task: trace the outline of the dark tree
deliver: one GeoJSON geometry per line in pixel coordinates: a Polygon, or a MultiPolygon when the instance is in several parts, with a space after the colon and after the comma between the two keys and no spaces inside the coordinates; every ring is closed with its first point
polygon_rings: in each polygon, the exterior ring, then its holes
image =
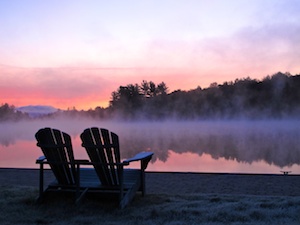
{"type": "Polygon", "coordinates": [[[117,91],[112,93],[112,99],[110,102],[110,111],[115,115],[120,116],[120,115],[125,117],[126,118],[133,118],[136,113],[141,106],[141,98],[140,89],[138,85],[128,84],[130,85],[124,86],[120,86],[118,90],[117,91]]]}
{"type": "Polygon", "coordinates": [[[13,120],[27,119],[29,118],[28,114],[17,111],[15,107],[10,105],[6,103],[0,106],[0,121],[13,120]]]}

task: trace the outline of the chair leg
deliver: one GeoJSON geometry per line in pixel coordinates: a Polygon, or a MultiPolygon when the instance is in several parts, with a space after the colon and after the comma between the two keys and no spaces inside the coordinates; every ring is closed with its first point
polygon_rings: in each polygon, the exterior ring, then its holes
{"type": "Polygon", "coordinates": [[[146,193],[145,180],[145,172],[143,171],[141,171],[141,183],[140,185],[141,189],[143,198],[144,197],[146,193]]]}
{"type": "Polygon", "coordinates": [[[133,186],[129,189],[121,200],[119,206],[120,209],[123,209],[124,208],[131,202],[140,186],[141,184],[139,179],[133,186]]]}
{"type": "Polygon", "coordinates": [[[39,179],[39,196],[36,201],[39,203],[42,203],[44,196],[44,170],[43,163],[40,163],[39,179]]]}
{"type": "Polygon", "coordinates": [[[88,190],[88,188],[85,188],[80,195],[76,198],[76,202],[75,203],[76,205],[81,203],[81,202],[88,190]]]}
{"type": "Polygon", "coordinates": [[[145,196],[146,192],[145,177],[145,171],[152,157],[150,157],[141,161],[141,186],[140,188],[142,192],[142,196],[145,196]]]}

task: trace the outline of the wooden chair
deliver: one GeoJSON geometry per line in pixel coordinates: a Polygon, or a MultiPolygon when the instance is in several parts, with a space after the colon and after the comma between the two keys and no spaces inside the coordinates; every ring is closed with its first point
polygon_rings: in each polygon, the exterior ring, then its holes
{"type": "MultiPolygon", "coordinates": [[[[80,176],[80,164],[86,164],[90,161],[86,160],[75,160],[74,158],[72,145],[70,136],[67,134],[56,129],[48,128],[43,128],[38,131],[35,135],[37,140],[37,144],[41,149],[44,155],[36,160],[36,163],[40,165],[39,197],[37,201],[41,202],[45,194],[50,191],[58,191],[75,192],[76,202],[80,201],[88,189],[92,185],[85,182],[81,182],[82,184],[81,186],[80,181],[85,181],[80,176]],[[44,190],[44,164],[48,164],[56,178],[57,179],[53,182],[44,190]]],[[[88,173],[91,180],[94,173],[94,179],[97,178],[93,170],[85,171],[86,177],[88,173]]]]}
{"type": "Polygon", "coordinates": [[[119,207],[124,208],[133,198],[136,192],[141,190],[143,197],[145,194],[145,170],[154,153],[150,152],[143,152],[138,154],[132,158],[125,160],[121,162],[119,139],[116,134],[107,130],[107,129],[93,127],[91,128],[85,129],[81,135],[82,145],[86,150],[91,162],[93,165],[101,183],[101,185],[97,190],[101,189],[103,193],[113,193],[119,195],[119,207]],[[124,167],[128,166],[132,161],[140,161],[140,169],[125,169],[124,167]]]}

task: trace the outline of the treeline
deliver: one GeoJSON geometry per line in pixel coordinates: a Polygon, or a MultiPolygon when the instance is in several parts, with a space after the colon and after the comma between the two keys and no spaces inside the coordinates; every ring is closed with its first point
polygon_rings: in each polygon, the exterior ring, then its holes
{"type": "Polygon", "coordinates": [[[261,81],[249,78],[240,79],[230,82],[226,82],[222,84],[212,83],[209,88],[203,89],[199,87],[193,90],[187,91],[178,90],[168,94],[168,87],[163,83],[156,86],[151,82],[143,81],[141,85],[132,85],[122,86],[115,92],[113,92],[109,108],[110,115],[120,118],[131,119],[228,119],[247,119],[282,118],[300,118],[300,75],[293,75],[279,72],[271,76],[266,77],[261,81]]]}
{"type": "Polygon", "coordinates": [[[3,121],[18,121],[24,119],[28,119],[29,117],[29,115],[16,110],[14,106],[12,106],[7,103],[0,105],[0,122],[3,121]]]}
{"type": "MultiPolygon", "coordinates": [[[[44,116],[53,118],[62,115],[67,117],[82,116],[90,117],[99,119],[152,120],[177,119],[183,120],[200,119],[271,119],[300,118],[300,75],[293,75],[279,72],[271,76],[267,76],[261,80],[246,78],[220,84],[213,83],[207,88],[203,89],[199,87],[195,89],[187,91],[177,90],[170,93],[167,86],[164,82],[157,84],[151,81],[150,82],[144,81],[140,84],[129,84],[125,86],[120,86],[117,91],[112,92],[109,107],[105,108],[99,107],[85,111],[79,111],[74,108],[66,111],[60,111],[44,116]]],[[[16,112],[13,107],[6,104],[0,107],[0,121],[4,118],[9,118],[11,114],[13,118],[23,118],[27,116],[16,112]]]]}

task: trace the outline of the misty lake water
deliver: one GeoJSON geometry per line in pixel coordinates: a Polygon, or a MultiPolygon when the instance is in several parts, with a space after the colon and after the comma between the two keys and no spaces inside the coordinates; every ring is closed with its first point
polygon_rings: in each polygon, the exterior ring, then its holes
{"type": "MultiPolygon", "coordinates": [[[[71,119],[43,120],[36,120],[20,122],[0,122],[0,168],[38,168],[34,160],[43,154],[37,146],[34,135],[40,128],[49,127],[59,129],[71,135],[76,159],[88,159],[86,152],[81,146],[80,133],[86,128],[95,126],[109,129],[119,135],[122,159],[128,158],[141,151],[154,151],[154,156],[147,170],[152,171],[193,172],[250,173],[267,173],[278,174],[282,171],[290,171],[294,174],[300,174],[300,121],[295,120],[275,121],[200,121],[178,122],[174,121],[160,122],[120,122],[100,121],[78,118],[71,119]]],[[[133,167],[139,166],[133,163],[133,167]]]]}

